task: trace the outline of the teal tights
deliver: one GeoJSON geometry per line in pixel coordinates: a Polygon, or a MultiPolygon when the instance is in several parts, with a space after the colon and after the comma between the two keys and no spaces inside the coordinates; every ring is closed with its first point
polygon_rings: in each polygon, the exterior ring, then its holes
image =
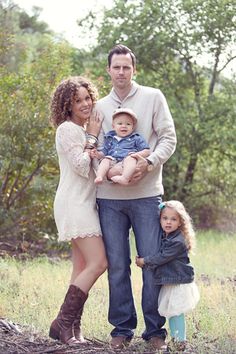
{"type": "Polygon", "coordinates": [[[169,319],[170,334],[172,338],[173,338],[177,341],[185,341],[186,339],[185,321],[185,317],[184,314],[182,314],[178,316],[174,316],[170,318],[169,319]]]}

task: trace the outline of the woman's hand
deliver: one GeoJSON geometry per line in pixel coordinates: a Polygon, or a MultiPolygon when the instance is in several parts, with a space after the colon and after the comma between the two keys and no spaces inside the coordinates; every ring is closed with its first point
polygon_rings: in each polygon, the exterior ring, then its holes
{"type": "Polygon", "coordinates": [[[86,128],[86,132],[89,134],[93,135],[97,137],[99,133],[101,128],[102,122],[100,118],[99,113],[95,111],[93,111],[90,117],[86,128]]]}

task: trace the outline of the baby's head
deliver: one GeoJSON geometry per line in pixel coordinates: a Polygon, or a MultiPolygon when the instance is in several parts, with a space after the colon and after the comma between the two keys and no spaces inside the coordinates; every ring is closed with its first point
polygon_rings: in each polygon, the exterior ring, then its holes
{"type": "Polygon", "coordinates": [[[112,116],[112,126],[118,136],[124,137],[129,135],[134,131],[136,123],[137,123],[137,117],[136,115],[131,109],[127,108],[120,108],[116,110],[115,110],[112,116]]]}

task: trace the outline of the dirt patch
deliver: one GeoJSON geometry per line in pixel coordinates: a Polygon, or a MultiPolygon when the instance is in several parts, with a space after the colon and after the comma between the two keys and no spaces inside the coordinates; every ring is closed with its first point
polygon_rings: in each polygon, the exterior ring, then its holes
{"type": "Polygon", "coordinates": [[[51,353],[55,354],[74,353],[86,353],[90,354],[103,353],[115,353],[109,349],[108,344],[98,340],[88,340],[87,344],[79,345],[72,345],[70,346],[62,344],[58,341],[53,341],[48,338],[45,338],[39,334],[32,333],[27,329],[13,323],[5,319],[0,319],[0,354],[21,354],[25,353],[36,354],[47,354],[51,353]]]}
{"type": "MultiPolygon", "coordinates": [[[[73,345],[68,345],[62,344],[58,341],[54,341],[49,338],[18,324],[16,324],[4,318],[0,318],[0,354],[23,354],[27,353],[34,354],[78,354],[82,353],[87,354],[97,354],[101,353],[108,354],[158,354],[168,354],[166,353],[178,354],[182,353],[175,350],[162,352],[154,351],[139,337],[135,337],[132,341],[129,347],[127,347],[122,350],[112,350],[107,342],[102,341],[98,339],[87,339],[87,344],[73,345]]],[[[186,349],[183,354],[198,354],[202,353],[215,354],[231,354],[235,353],[236,342],[230,338],[226,338],[228,344],[224,350],[216,338],[210,341],[207,337],[199,339],[193,344],[187,343],[186,349]]]]}
{"type": "MultiPolygon", "coordinates": [[[[86,344],[74,345],[68,345],[62,344],[58,341],[54,341],[39,334],[33,333],[28,329],[3,318],[0,318],[0,354],[23,354],[27,353],[34,354],[78,354],[82,353],[91,354],[96,354],[100,353],[109,354],[134,354],[138,353],[147,354],[153,354],[158,353],[158,351],[154,351],[139,337],[135,337],[132,341],[130,345],[122,350],[112,350],[107,342],[104,342],[98,339],[91,340],[86,338],[87,342],[86,344]]],[[[185,353],[198,354],[195,348],[190,345],[185,353]]],[[[160,352],[163,354],[169,353],[167,352],[160,352]]]]}
{"type": "Polygon", "coordinates": [[[156,353],[145,347],[145,344],[141,338],[136,338],[133,340],[131,345],[123,350],[113,351],[109,346],[109,344],[98,339],[92,339],[94,340],[87,339],[87,344],[73,345],[68,345],[62,344],[58,341],[54,341],[39,334],[32,333],[30,330],[1,317],[0,322],[0,354],[22,354],[26,353],[35,354],[75,354],[79,353],[94,354],[102,353],[107,354],[112,354],[117,353],[121,354],[126,353],[126,354],[133,353],[153,354],[156,353]]]}

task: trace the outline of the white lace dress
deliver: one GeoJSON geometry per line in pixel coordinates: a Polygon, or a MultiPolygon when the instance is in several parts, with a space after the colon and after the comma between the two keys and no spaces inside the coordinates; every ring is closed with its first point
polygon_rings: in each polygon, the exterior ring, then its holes
{"type": "Polygon", "coordinates": [[[86,137],[84,129],[80,126],[70,121],[65,121],[57,128],[56,135],[56,148],[59,160],[60,174],[60,178],[54,202],[54,215],[59,237],[59,241],[68,241],[74,238],[80,237],[101,236],[101,232],[96,203],[96,188],[94,182],[95,174],[91,166],[91,161],[87,152],[84,152],[86,137]]]}

